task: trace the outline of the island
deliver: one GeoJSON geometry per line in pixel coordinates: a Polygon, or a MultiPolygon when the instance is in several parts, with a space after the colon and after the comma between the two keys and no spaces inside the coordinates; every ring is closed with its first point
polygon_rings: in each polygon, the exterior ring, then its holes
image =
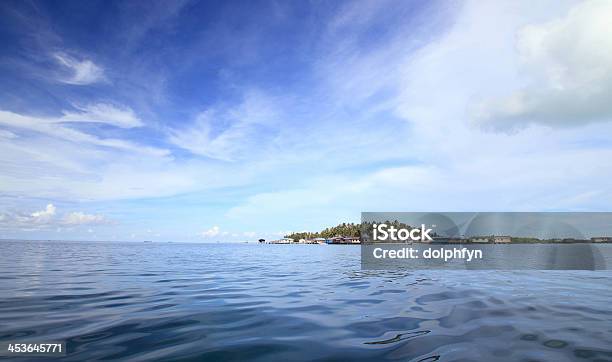
{"type": "MultiPolygon", "coordinates": [[[[259,239],[259,243],[272,244],[311,244],[326,245],[330,244],[343,245],[352,245],[364,243],[371,243],[372,237],[372,230],[376,223],[370,222],[364,222],[362,223],[343,223],[333,227],[328,227],[321,231],[312,232],[306,231],[289,233],[280,239],[267,241],[263,239],[259,239]]],[[[456,244],[520,244],[543,243],[612,243],[612,237],[608,236],[597,236],[589,238],[554,238],[544,239],[533,237],[502,235],[447,236],[438,235],[433,231],[431,240],[423,241],[407,241],[406,243],[456,244]]],[[[402,228],[407,229],[412,229],[412,227],[404,223],[395,220],[379,222],[394,226],[398,229],[402,228]]],[[[396,243],[399,241],[389,242],[396,243]]]]}

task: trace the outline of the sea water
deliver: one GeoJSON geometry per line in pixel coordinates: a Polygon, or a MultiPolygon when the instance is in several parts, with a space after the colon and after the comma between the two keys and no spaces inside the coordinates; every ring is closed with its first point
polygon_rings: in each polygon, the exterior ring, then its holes
{"type": "Polygon", "coordinates": [[[109,359],[131,360],[274,361],[326,360],[481,361],[612,361],[612,271],[380,270],[360,270],[360,246],[93,242],[62,242],[0,241],[0,341],[66,341],[66,361],[109,359]]]}

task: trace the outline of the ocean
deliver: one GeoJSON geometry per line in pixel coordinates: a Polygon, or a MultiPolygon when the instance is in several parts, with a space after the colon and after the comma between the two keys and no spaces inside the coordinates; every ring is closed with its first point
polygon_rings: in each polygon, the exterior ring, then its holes
{"type": "Polygon", "coordinates": [[[421,361],[612,361],[612,271],[386,270],[361,270],[360,246],[90,242],[66,242],[0,241],[0,342],[11,341],[29,342],[66,341],[67,355],[54,360],[211,361],[375,361],[386,360],[421,361]]]}

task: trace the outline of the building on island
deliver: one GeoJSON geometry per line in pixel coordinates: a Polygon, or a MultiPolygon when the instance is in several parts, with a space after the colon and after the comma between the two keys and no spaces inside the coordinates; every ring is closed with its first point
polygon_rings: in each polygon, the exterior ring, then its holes
{"type": "Polygon", "coordinates": [[[277,240],[273,240],[268,243],[272,244],[290,244],[294,242],[294,239],[290,238],[284,238],[277,240]]]}
{"type": "Polygon", "coordinates": [[[462,244],[468,242],[469,240],[464,238],[460,236],[454,236],[450,237],[446,236],[434,236],[433,238],[432,236],[432,241],[427,240],[419,241],[415,241],[418,243],[425,243],[444,244],[462,244]]]}
{"type": "MultiPolygon", "coordinates": [[[[270,244],[361,244],[361,241],[359,237],[354,237],[336,236],[328,239],[322,238],[311,238],[303,239],[284,238],[276,240],[272,240],[265,243],[270,244]]],[[[264,239],[260,239],[261,244],[265,242],[264,239]]]]}
{"type": "Polygon", "coordinates": [[[360,238],[358,237],[335,236],[335,237],[330,238],[325,240],[326,245],[327,244],[360,244],[361,242],[360,238]]]}
{"type": "Polygon", "coordinates": [[[592,237],[591,240],[592,242],[597,243],[608,242],[612,242],[612,237],[606,237],[600,236],[602,237],[592,237]]]}
{"type": "Polygon", "coordinates": [[[361,242],[359,237],[344,237],[344,242],[350,244],[360,244],[360,242],[361,242]]]}
{"type": "Polygon", "coordinates": [[[323,238],[308,238],[306,239],[301,239],[300,238],[299,243],[306,244],[321,244],[325,243],[325,239],[323,238]]]}
{"type": "Polygon", "coordinates": [[[511,243],[511,236],[493,236],[493,242],[496,243],[511,243]]]}
{"type": "Polygon", "coordinates": [[[487,237],[472,237],[470,240],[471,243],[489,243],[491,242],[491,238],[487,237]]]}

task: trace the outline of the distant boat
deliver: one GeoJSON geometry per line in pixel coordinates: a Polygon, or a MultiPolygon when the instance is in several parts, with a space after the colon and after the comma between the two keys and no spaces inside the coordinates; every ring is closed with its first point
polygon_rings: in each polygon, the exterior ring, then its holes
{"type": "Polygon", "coordinates": [[[143,242],[147,243],[151,243],[153,241],[147,240],[143,241],[143,242]]]}

